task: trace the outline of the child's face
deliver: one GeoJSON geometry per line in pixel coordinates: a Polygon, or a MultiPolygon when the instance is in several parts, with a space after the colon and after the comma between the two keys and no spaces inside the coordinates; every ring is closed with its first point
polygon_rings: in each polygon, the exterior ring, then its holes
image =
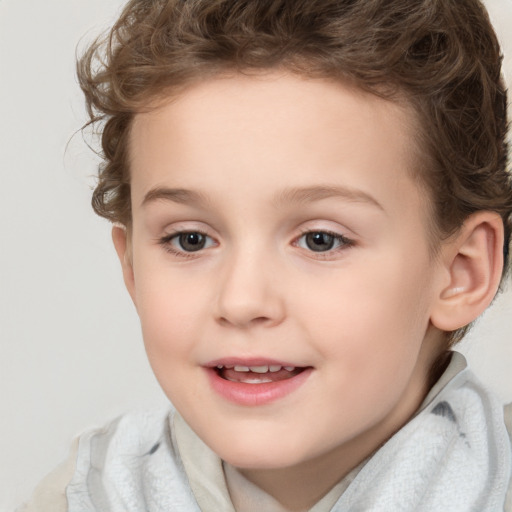
{"type": "Polygon", "coordinates": [[[160,384],[187,422],[216,453],[236,466],[251,468],[286,467],[334,454],[366,456],[411,416],[425,395],[428,368],[439,348],[438,335],[428,322],[443,273],[428,251],[426,199],[409,172],[414,158],[411,139],[412,117],[392,103],[332,82],[275,74],[264,77],[240,77],[207,81],[190,89],[177,100],[151,113],[137,114],[131,135],[133,226],[131,247],[133,275],[126,280],[139,313],[149,361],[160,384]],[[233,366],[271,367],[267,373],[236,371],[233,366]]]}

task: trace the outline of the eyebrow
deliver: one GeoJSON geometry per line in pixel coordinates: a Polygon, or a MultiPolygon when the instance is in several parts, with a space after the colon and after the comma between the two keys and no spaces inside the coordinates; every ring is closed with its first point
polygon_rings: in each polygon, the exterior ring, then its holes
{"type": "Polygon", "coordinates": [[[340,198],[351,202],[364,203],[374,206],[383,211],[383,206],[371,195],[361,190],[342,186],[320,185],[309,187],[298,187],[286,189],[281,192],[275,197],[274,202],[277,206],[288,203],[305,204],[331,198],[340,198]]]}
{"type": "MultiPolygon", "coordinates": [[[[380,203],[371,195],[361,190],[340,186],[320,185],[309,187],[300,187],[288,188],[276,194],[273,200],[273,204],[277,207],[287,204],[305,204],[331,198],[341,198],[348,201],[353,202],[365,203],[374,206],[383,211],[385,210],[380,203]]],[[[143,206],[156,201],[161,200],[174,202],[180,204],[192,204],[201,205],[209,202],[208,197],[201,192],[180,188],[155,187],[146,193],[142,202],[143,206]]]]}
{"type": "Polygon", "coordinates": [[[170,201],[181,204],[202,204],[208,202],[207,196],[199,192],[187,189],[179,188],[155,187],[146,193],[142,202],[142,207],[148,204],[159,200],[170,201]]]}

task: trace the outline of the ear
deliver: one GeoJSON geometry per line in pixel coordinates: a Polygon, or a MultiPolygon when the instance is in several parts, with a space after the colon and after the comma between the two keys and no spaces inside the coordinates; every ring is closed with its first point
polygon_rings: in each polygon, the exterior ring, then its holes
{"type": "Polygon", "coordinates": [[[133,267],[132,262],[131,241],[125,225],[115,224],[112,229],[112,235],[113,243],[121,264],[124,282],[127,289],[136,307],[135,294],[135,284],[133,267]]]}
{"type": "Polygon", "coordinates": [[[503,259],[504,227],[501,217],[495,212],[481,211],[469,216],[456,236],[445,243],[441,249],[441,263],[447,271],[447,278],[442,285],[431,315],[431,323],[443,331],[453,331],[467,325],[476,319],[491,303],[498,289],[502,273],[503,259]]]}

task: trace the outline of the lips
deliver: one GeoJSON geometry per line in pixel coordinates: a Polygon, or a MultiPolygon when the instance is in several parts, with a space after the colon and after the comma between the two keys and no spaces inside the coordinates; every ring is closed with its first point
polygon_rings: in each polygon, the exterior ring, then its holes
{"type": "Polygon", "coordinates": [[[254,365],[250,366],[242,365],[219,365],[216,366],[217,374],[224,379],[233,382],[240,382],[250,384],[259,384],[272,382],[276,382],[291,378],[299,374],[304,368],[292,366],[284,366],[275,364],[265,365],[254,365]]]}
{"type": "Polygon", "coordinates": [[[209,363],[206,368],[210,381],[213,390],[227,400],[240,405],[253,406],[266,404],[282,398],[298,389],[308,378],[313,371],[313,367],[303,367],[277,361],[229,359],[230,360],[220,360],[209,363]]]}

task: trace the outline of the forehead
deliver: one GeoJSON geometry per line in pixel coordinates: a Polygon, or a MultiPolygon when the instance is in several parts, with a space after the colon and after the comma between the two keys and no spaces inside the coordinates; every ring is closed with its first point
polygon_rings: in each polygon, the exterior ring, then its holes
{"type": "Polygon", "coordinates": [[[156,186],[192,189],[213,197],[217,194],[234,201],[236,197],[261,195],[275,198],[285,188],[325,185],[341,186],[373,196],[377,194],[392,210],[398,201],[417,208],[420,194],[404,194],[404,186],[416,190],[416,184],[411,179],[415,154],[414,133],[415,117],[408,108],[339,82],[301,77],[284,73],[274,73],[258,76],[239,75],[209,80],[191,87],[183,93],[150,112],[136,115],[131,132],[130,151],[133,209],[142,204],[146,195],[156,186]]]}

